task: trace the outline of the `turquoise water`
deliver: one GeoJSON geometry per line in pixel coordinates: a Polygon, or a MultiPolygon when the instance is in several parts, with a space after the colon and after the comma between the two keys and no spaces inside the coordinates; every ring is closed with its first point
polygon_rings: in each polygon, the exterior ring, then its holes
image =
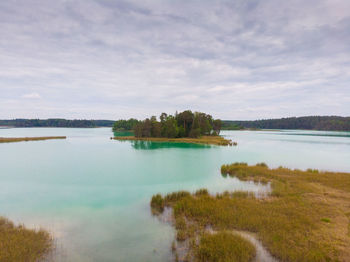
{"type": "Polygon", "coordinates": [[[289,131],[226,131],[221,134],[239,143],[237,147],[203,146],[199,145],[121,141],[109,140],[112,133],[110,128],[82,129],[56,128],[24,128],[22,129],[0,129],[0,137],[42,136],[59,135],[67,136],[67,140],[54,140],[0,144],[1,171],[0,176],[0,214],[5,216],[18,223],[24,223],[31,227],[43,227],[51,231],[55,236],[57,248],[52,258],[56,261],[169,261],[171,243],[174,237],[174,232],[171,226],[152,217],[149,207],[149,202],[152,195],[159,192],[165,193],[183,189],[192,191],[204,187],[209,188],[211,192],[227,190],[248,190],[256,192],[265,192],[268,187],[221,176],[219,171],[222,164],[243,161],[250,163],[265,162],[271,167],[285,166],[293,168],[316,168],[325,170],[350,172],[350,134],[345,132],[289,131]]]}

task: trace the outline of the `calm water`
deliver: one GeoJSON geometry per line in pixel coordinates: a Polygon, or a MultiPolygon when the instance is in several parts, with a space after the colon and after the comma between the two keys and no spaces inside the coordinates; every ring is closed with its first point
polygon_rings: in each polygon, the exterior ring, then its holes
{"type": "Polygon", "coordinates": [[[54,257],[56,261],[169,261],[171,243],[174,237],[174,232],[171,226],[161,222],[150,214],[149,202],[152,195],[159,192],[164,193],[182,189],[193,190],[204,187],[209,188],[211,192],[227,190],[247,190],[264,193],[266,186],[243,182],[230,178],[222,178],[219,171],[221,164],[242,161],[250,163],[265,162],[271,167],[285,166],[293,168],[314,168],[336,171],[350,171],[350,133],[342,132],[294,131],[227,131],[222,134],[239,143],[237,147],[223,147],[182,144],[121,142],[108,139],[113,134],[109,128],[88,129],[46,128],[26,128],[24,129],[0,129],[0,136],[8,137],[66,135],[68,140],[59,140],[0,144],[0,214],[31,227],[44,227],[53,232],[57,242],[57,251],[54,257]]]}

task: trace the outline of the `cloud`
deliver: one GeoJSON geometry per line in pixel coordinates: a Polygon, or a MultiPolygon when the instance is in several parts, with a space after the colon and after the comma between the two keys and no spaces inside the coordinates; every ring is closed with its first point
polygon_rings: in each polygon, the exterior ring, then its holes
{"type": "Polygon", "coordinates": [[[189,108],[212,113],[216,117],[228,119],[248,119],[278,117],[296,115],[350,115],[350,62],[350,13],[350,2],[346,0],[319,0],[283,2],[275,0],[257,1],[154,1],[62,0],[51,2],[40,0],[9,0],[0,2],[0,94],[0,118],[17,117],[118,118],[129,117],[140,118],[165,111],[169,113],[189,108]],[[28,99],[42,97],[46,99],[28,99]]]}
{"type": "Polygon", "coordinates": [[[22,98],[29,99],[38,99],[42,97],[37,93],[29,93],[27,94],[22,95],[22,98]]]}

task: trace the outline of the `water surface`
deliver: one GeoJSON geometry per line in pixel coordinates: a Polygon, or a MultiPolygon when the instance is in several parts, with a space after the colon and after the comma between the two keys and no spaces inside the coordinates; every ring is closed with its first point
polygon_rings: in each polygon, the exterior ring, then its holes
{"type": "Polygon", "coordinates": [[[0,137],[45,136],[67,136],[67,140],[53,140],[0,144],[0,214],[13,220],[34,227],[42,226],[52,231],[56,239],[58,248],[54,256],[55,261],[168,261],[170,256],[170,246],[175,234],[172,227],[152,216],[149,207],[150,197],[157,192],[165,193],[183,189],[193,191],[206,186],[212,193],[227,190],[247,190],[261,193],[269,189],[265,186],[230,178],[223,178],[220,174],[220,165],[237,161],[252,164],[259,162],[265,162],[271,167],[285,166],[293,168],[315,168],[334,171],[350,171],[350,133],[342,132],[295,131],[226,131],[221,134],[239,143],[237,147],[225,147],[184,144],[125,141],[109,140],[112,133],[110,128],[83,129],[55,128],[0,129],[0,137]]]}

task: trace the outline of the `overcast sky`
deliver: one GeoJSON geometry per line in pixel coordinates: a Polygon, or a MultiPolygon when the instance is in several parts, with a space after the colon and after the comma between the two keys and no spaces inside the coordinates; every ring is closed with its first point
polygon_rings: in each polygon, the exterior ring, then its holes
{"type": "Polygon", "coordinates": [[[173,113],[177,110],[189,109],[206,112],[223,119],[254,119],[310,115],[337,115],[350,116],[350,0],[302,0],[298,1],[264,0],[197,1],[181,0],[158,1],[66,0],[2,0],[0,4],[0,118],[48,118],[53,117],[99,119],[116,119],[130,117],[142,118],[164,112],[173,113]]]}

